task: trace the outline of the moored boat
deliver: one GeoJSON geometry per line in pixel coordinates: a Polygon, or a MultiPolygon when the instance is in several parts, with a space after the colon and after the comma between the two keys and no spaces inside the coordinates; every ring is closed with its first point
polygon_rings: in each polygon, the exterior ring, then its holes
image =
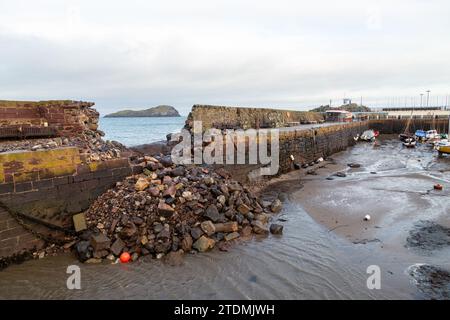
{"type": "Polygon", "coordinates": [[[403,143],[404,146],[408,148],[414,148],[416,145],[416,140],[412,138],[407,138],[409,139],[406,139],[403,143]]]}
{"type": "Polygon", "coordinates": [[[371,130],[367,130],[362,133],[362,134],[359,138],[360,140],[373,142],[374,141],[375,141],[376,136],[380,133],[377,131],[371,130]]]}
{"type": "MultiPolygon", "coordinates": [[[[442,142],[442,144],[437,146],[437,149],[439,153],[439,155],[446,154],[450,154],[450,143],[448,142],[448,138],[450,138],[450,115],[449,117],[449,121],[448,126],[449,124],[447,138],[447,142],[445,145],[443,141],[442,142]]],[[[441,139],[443,140],[445,139],[441,139]]]]}
{"type": "Polygon", "coordinates": [[[440,137],[440,136],[437,132],[436,130],[428,130],[426,133],[426,138],[427,140],[434,139],[440,137]]]}
{"type": "Polygon", "coordinates": [[[442,145],[437,147],[437,149],[440,155],[441,154],[450,154],[450,144],[446,144],[448,145],[442,145]]]}
{"type": "Polygon", "coordinates": [[[407,133],[401,133],[403,134],[399,134],[399,137],[400,141],[404,142],[408,139],[414,138],[413,137],[413,136],[407,133]]]}
{"type": "Polygon", "coordinates": [[[422,130],[416,130],[415,134],[414,135],[417,140],[425,140],[426,138],[426,133],[427,135],[426,131],[422,130]]]}

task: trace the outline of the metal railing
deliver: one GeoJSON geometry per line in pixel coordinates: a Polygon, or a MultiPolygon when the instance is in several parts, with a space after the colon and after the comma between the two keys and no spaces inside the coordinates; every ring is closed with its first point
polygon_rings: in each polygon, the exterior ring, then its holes
{"type": "Polygon", "coordinates": [[[0,139],[15,138],[39,137],[51,137],[57,135],[57,129],[50,127],[32,127],[10,126],[6,126],[4,127],[0,127],[0,139]]]}

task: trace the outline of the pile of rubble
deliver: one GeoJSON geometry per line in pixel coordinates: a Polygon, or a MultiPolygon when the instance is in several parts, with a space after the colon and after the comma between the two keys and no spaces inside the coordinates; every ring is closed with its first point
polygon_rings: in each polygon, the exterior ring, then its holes
{"type": "Polygon", "coordinates": [[[19,150],[28,150],[33,151],[51,149],[62,147],[78,147],[81,153],[86,155],[86,162],[98,161],[121,157],[121,152],[128,150],[125,146],[116,141],[103,140],[104,133],[99,130],[86,130],[81,134],[71,137],[41,138],[43,139],[29,139],[9,141],[4,141],[0,142],[0,152],[3,152],[19,150]]]}
{"type": "Polygon", "coordinates": [[[222,169],[214,170],[193,166],[189,167],[173,165],[169,156],[157,158],[145,157],[140,159],[144,168],[142,174],[128,177],[123,182],[119,182],[95,201],[86,213],[87,230],[82,233],[79,241],[75,246],[79,259],[88,262],[99,262],[105,258],[115,262],[122,252],[128,252],[134,262],[139,256],[151,255],[156,258],[178,256],[188,252],[203,252],[216,247],[226,251],[229,241],[243,237],[248,237],[254,234],[266,235],[270,232],[276,234],[282,233],[283,226],[275,224],[269,225],[271,214],[279,212],[283,206],[278,199],[272,202],[265,202],[258,198],[247,188],[230,178],[229,173],[222,169]]]}

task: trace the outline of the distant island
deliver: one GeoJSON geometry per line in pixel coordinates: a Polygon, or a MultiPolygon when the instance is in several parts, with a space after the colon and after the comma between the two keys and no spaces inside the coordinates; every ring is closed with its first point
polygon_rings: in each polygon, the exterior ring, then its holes
{"type": "Polygon", "coordinates": [[[343,105],[341,106],[336,108],[334,107],[332,108],[328,105],[321,106],[317,108],[310,110],[312,112],[325,112],[329,110],[336,110],[336,109],[349,111],[350,112],[371,112],[371,109],[367,107],[362,105],[357,105],[356,103],[352,103],[350,104],[343,105]]]}
{"type": "Polygon", "coordinates": [[[174,107],[166,105],[160,105],[155,107],[143,110],[133,111],[135,110],[124,110],[109,114],[105,115],[104,118],[121,117],[180,117],[179,113],[174,107]]]}

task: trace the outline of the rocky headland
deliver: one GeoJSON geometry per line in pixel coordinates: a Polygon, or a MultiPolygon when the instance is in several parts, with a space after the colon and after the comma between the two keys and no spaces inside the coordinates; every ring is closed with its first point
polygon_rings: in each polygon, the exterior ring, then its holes
{"type": "Polygon", "coordinates": [[[143,110],[124,110],[109,114],[105,115],[105,118],[122,117],[180,117],[179,113],[174,107],[167,105],[160,105],[158,106],[143,110]]]}

